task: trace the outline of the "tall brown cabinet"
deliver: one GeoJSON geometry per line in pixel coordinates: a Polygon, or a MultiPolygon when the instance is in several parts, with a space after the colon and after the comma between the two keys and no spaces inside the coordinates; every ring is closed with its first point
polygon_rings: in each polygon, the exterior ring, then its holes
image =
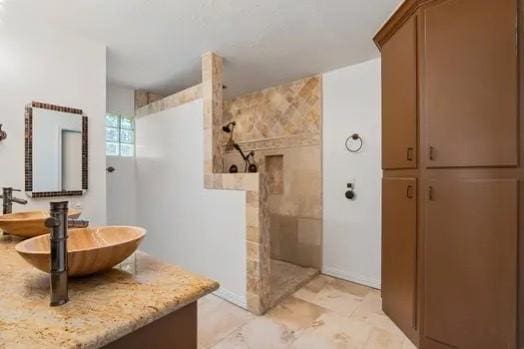
{"type": "Polygon", "coordinates": [[[523,330],[517,321],[524,308],[519,292],[519,252],[524,244],[522,239],[524,210],[523,205],[524,154],[520,141],[523,135],[522,106],[519,102],[523,90],[520,86],[519,58],[523,56],[519,43],[522,0],[406,0],[385,24],[374,39],[382,53],[383,200],[382,263],[382,287],[383,309],[411,340],[421,348],[436,349],[454,348],[465,349],[516,349],[523,330]]]}

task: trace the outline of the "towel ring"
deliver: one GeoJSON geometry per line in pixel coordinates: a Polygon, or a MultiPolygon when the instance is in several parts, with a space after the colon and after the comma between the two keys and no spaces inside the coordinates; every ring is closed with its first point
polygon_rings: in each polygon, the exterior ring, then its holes
{"type": "Polygon", "coordinates": [[[350,152],[354,153],[358,152],[362,149],[363,143],[363,141],[359,134],[355,133],[354,133],[346,139],[345,144],[346,149],[350,152]],[[350,143],[350,140],[354,141],[358,141],[358,145],[356,146],[351,147],[349,143],[350,143]]]}

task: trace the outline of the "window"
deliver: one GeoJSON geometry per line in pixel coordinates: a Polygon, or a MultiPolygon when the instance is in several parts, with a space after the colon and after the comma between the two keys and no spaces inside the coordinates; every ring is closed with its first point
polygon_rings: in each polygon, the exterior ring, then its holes
{"type": "Polygon", "coordinates": [[[135,142],[135,127],[134,120],[129,117],[113,114],[106,114],[106,156],[117,156],[130,157],[134,156],[135,142]]]}

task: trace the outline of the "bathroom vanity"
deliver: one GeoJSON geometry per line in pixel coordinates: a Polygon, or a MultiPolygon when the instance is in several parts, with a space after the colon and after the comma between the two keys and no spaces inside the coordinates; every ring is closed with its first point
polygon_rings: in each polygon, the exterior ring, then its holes
{"type": "Polygon", "coordinates": [[[179,267],[160,262],[141,252],[110,271],[82,278],[71,278],[69,284],[70,302],[60,307],[49,307],[49,275],[38,270],[27,263],[16,253],[14,246],[21,240],[13,236],[0,236],[0,345],[12,348],[197,348],[197,300],[217,289],[219,285],[214,281],[192,274],[179,267]]]}

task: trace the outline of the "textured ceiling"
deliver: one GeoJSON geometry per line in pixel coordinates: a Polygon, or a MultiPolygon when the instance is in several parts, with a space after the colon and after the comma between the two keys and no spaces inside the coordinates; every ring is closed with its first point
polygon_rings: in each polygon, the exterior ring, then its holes
{"type": "Polygon", "coordinates": [[[225,81],[228,95],[234,96],[328,70],[360,62],[379,55],[371,39],[381,25],[399,4],[400,0],[33,0],[3,0],[3,9],[0,15],[3,25],[23,22],[25,26],[44,27],[84,36],[108,46],[108,80],[116,84],[163,93],[171,93],[200,81],[200,55],[206,51],[214,51],[225,58],[225,81]]]}

